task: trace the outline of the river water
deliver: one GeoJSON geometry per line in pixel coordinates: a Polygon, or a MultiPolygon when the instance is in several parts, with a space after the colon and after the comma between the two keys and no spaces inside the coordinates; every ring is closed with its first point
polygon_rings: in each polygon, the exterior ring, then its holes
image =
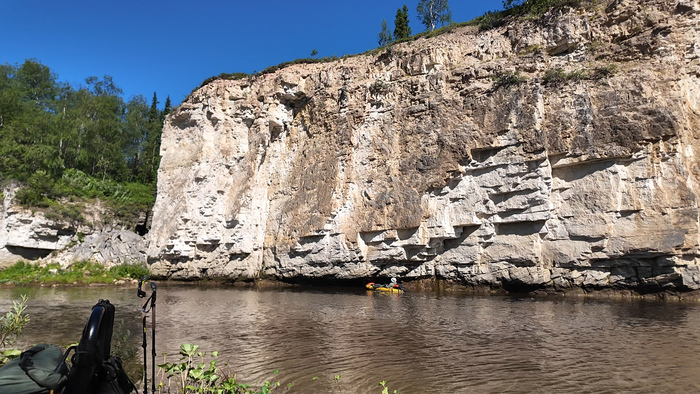
{"type": "MultiPolygon", "coordinates": [[[[260,383],[267,380],[280,381],[284,393],[289,382],[293,393],[381,393],[380,381],[386,381],[391,393],[395,388],[401,393],[700,393],[700,304],[633,300],[606,300],[488,296],[425,293],[381,294],[352,289],[286,289],[262,290],[184,285],[159,286],[156,313],[156,352],[176,355],[181,343],[195,343],[204,351],[220,351],[219,360],[228,360],[241,382],[260,383]]],[[[4,310],[23,293],[30,296],[28,310],[32,320],[26,328],[21,347],[41,341],[64,345],[78,341],[93,304],[100,298],[108,299],[117,306],[117,321],[122,320],[134,334],[133,343],[140,347],[140,302],[134,289],[103,288],[0,288],[0,310],[4,310]]]]}

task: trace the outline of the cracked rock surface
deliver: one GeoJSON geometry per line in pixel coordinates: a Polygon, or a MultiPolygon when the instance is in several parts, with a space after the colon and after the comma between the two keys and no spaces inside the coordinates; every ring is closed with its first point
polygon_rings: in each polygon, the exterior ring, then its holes
{"type": "Polygon", "coordinates": [[[327,63],[295,64],[277,71],[240,80],[216,80],[200,88],[168,116],[163,132],[156,204],[148,240],[148,258],[155,275],[187,279],[218,277],[240,279],[268,276],[284,279],[316,278],[349,279],[396,276],[405,279],[439,277],[467,285],[531,289],[612,288],[650,291],[700,289],[698,198],[700,170],[695,152],[700,150],[700,8],[697,1],[618,0],[587,9],[566,10],[537,19],[516,20],[488,32],[465,26],[449,33],[327,63]]]}

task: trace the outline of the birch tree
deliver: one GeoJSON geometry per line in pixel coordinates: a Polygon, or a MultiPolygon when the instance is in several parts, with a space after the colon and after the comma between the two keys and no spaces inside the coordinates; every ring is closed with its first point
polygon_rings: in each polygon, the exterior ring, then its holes
{"type": "Polygon", "coordinates": [[[426,30],[434,31],[439,26],[452,22],[451,13],[449,9],[448,0],[421,0],[418,4],[417,11],[422,23],[426,26],[426,30]]]}

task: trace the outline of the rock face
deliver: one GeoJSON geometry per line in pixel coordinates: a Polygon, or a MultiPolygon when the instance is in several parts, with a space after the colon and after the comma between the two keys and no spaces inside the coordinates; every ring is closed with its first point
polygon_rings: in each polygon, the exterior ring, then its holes
{"type": "Polygon", "coordinates": [[[700,172],[695,152],[700,150],[700,8],[695,0],[616,1],[588,9],[571,10],[540,18],[514,21],[488,32],[467,26],[436,37],[393,46],[377,53],[346,58],[330,63],[292,65],[276,72],[236,81],[217,80],[199,89],[167,118],[163,133],[158,188],[148,252],[153,273],[174,278],[253,278],[266,275],[283,279],[320,278],[350,279],[376,277],[443,278],[465,284],[513,288],[629,288],[643,291],[700,289],[698,196],[700,172]]]}
{"type": "Polygon", "coordinates": [[[43,262],[57,262],[65,266],[77,261],[91,260],[108,266],[123,263],[146,263],[146,244],[143,238],[135,233],[117,226],[113,223],[106,223],[104,219],[104,208],[97,204],[91,205],[90,209],[83,212],[85,217],[80,222],[67,220],[56,214],[51,215],[40,210],[34,211],[13,204],[13,200],[18,189],[19,184],[8,184],[2,190],[2,204],[0,211],[0,269],[22,260],[27,261],[42,259],[43,262]]]}
{"type": "Polygon", "coordinates": [[[14,184],[9,184],[2,188],[2,206],[0,210],[0,267],[22,260],[33,260],[38,258],[45,257],[54,251],[63,249],[71,242],[76,231],[68,224],[47,219],[43,214],[36,214],[29,210],[11,204],[18,186],[14,184]]]}

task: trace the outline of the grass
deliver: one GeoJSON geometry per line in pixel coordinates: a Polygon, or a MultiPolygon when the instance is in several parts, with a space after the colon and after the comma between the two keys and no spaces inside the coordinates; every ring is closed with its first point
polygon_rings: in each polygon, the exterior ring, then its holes
{"type": "Polygon", "coordinates": [[[97,263],[86,261],[77,262],[64,269],[57,263],[42,265],[21,261],[0,272],[0,284],[24,285],[35,284],[80,284],[103,283],[112,283],[116,280],[125,279],[137,279],[146,276],[149,272],[147,267],[143,264],[123,264],[107,269],[102,265],[97,263]]]}

